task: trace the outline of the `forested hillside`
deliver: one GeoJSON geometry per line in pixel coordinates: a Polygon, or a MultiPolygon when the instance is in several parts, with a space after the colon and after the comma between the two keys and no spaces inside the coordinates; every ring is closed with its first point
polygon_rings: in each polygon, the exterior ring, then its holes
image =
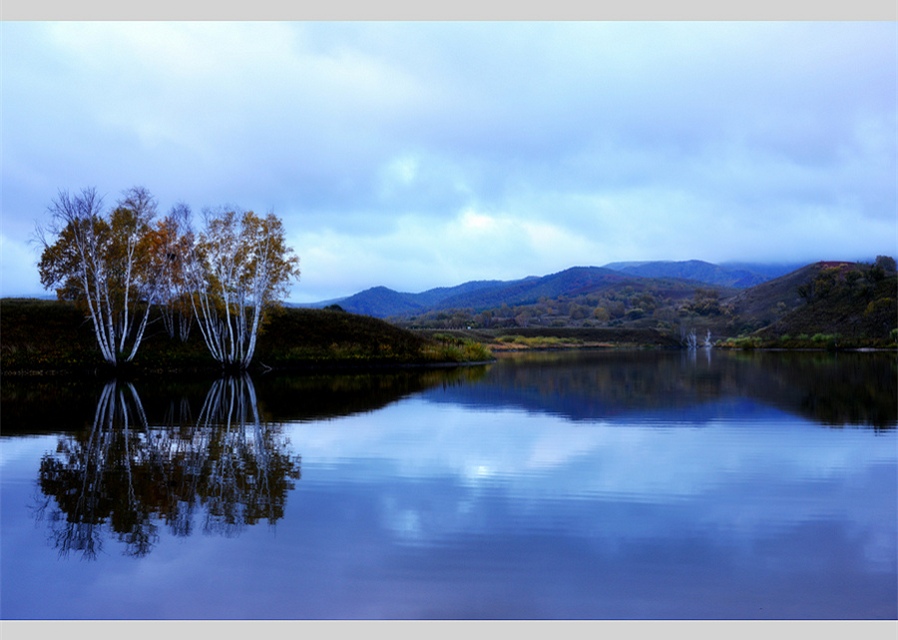
{"type": "MultiPolygon", "coordinates": [[[[744,289],[791,272],[802,265],[767,265],[750,263],[727,265],[718,265],[697,260],[681,261],[621,262],[608,264],[603,267],[576,267],[543,277],[533,276],[511,281],[471,281],[457,286],[436,288],[419,293],[403,293],[381,286],[371,288],[348,297],[305,306],[321,307],[337,304],[347,311],[385,318],[390,317],[399,318],[447,309],[470,309],[477,311],[508,305],[530,304],[544,298],[570,297],[580,294],[593,293],[603,288],[625,282],[632,284],[645,279],[689,281],[685,286],[730,289],[744,289]]],[[[645,289],[644,283],[638,286],[645,289]]]]}
{"type": "Polygon", "coordinates": [[[773,321],[759,329],[752,337],[764,345],[797,346],[808,345],[821,345],[833,348],[857,346],[893,346],[898,338],[898,280],[893,258],[881,258],[871,265],[848,263],[817,263],[795,288],[800,301],[773,321]]]}
{"type": "MultiPolygon", "coordinates": [[[[648,329],[665,332],[684,341],[693,332],[703,339],[709,335],[713,342],[742,338],[741,345],[837,346],[893,346],[898,319],[895,303],[898,291],[893,258],[881,256],[871,263],[817,262],[745,289],[678,278],[642,277],[606,268],[578,267],[545,276],[504,283],[481,283],[461,292],[457,290],[426,307],[423,302],[387,317],[390,321],[401,326],[423,329],[482,329],[501,330],[581,328],[648,329]]],[[[384,301],[407,294],[378,290],[384,301]]]]}

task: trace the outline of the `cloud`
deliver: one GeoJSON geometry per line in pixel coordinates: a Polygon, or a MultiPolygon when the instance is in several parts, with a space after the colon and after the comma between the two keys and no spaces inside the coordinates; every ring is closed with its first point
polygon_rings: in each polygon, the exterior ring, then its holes
{"type": "Polygon", "coordinates": [[[374,282],[409,291],[455,283],[455,277],[496,278],[519,273],[545,274],[593,256],[591,263],[623,259],[791,260],[854,259],[895,252],[898,204],[893,176],[898,172],[898,75],[894,29],[887,23],[426,22],[18,23],[3,23],[3,218],[8,243],[22,243],[58,188],[75,189],[91,185],[112,196],[137,183],[151,189],[164,209],[180,200],[200,209],[226,203],[279,214],[298,243],[306,275],[297,290],[353,293],[374,282]],[[467,211],[491,217],[499,226],[488,248],[464,222],[467,211]]]}
{"type": "Polygon", "coordinates": [[[294,291],[295,298],[304,301],[325,300],[340,296],[339,292],[356,285],[360,290],[382,285],[401,291],[412,292],[483,278],[511,280],[540,274],[540,269],[563,270],[573,260],[579,264],[587,264],[596,256],[597,244],[541,219],[528,220],[500,212],[493,213],[467,208],[444,220],[429,220],[411,214],[395,219],[390,227],[358,236],[329,230],[321,233],[300,234],[292,245],[303,258],[303,281],[294,291]],[[304,284],[327,281],[327,289],[304,284]]]}
{"type": "Polygon", "coordinates": [[[0,232],[0,296],[19,296],[28,297],[45,294],[41,285],[37,269],[39,254],[34,245],[19,241],[11,240],[5,235],[0,232]]]}

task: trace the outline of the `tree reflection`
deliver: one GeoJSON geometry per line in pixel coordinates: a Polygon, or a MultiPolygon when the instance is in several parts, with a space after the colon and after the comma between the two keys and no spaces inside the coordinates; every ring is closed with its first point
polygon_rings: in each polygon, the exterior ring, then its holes
{"type": "Polygon", "coordinates": [[[50,523],[51,541],[63,556],[76,551],[90,559],[95,558],[107,535],[124,543],[126,555],[145,556],[159,540],[159,526],[164,526],[177,536],[191,535],[198,523],[204,533],[233,535],[245,527],[266,519],[271,525],[283,517],[288,492],[300,476],[300,457],[293,455],[277,424],[262,423],[252,379],[245,376],[219,379],[210,387],[196,422],[190,419],[190,404],[172,402],[164,425],[150,426],[134,385],[112,380],[101,391],[91,428],[75,435],[61,437],[55,452],[42,457],[38,484],[43,495],[36,514],[50,523]]]}

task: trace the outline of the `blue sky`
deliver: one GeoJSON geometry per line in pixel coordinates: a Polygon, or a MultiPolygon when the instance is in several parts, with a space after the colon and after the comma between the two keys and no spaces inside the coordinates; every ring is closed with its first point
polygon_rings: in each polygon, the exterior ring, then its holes
{"type": "Polygon", "coordinates": [[[58,190],[95,186],[111,205],[128,186],[144,185],[157,197],[162,214],[182,200],[195,210],[229,204],[283,217],[290,244],[301,258],[302,277],[290,296],[293,301],[316,301],[348,295],[376,284],[410,292],[477,279],[510,279],[620,260],[687,259],[781,262],[868,258],[898,253],[898,78],[898,23],[880,22],[2,22],[2,41],[2,226],[0,230],[0,295],[41,295],[33,232],[58,190]]]}

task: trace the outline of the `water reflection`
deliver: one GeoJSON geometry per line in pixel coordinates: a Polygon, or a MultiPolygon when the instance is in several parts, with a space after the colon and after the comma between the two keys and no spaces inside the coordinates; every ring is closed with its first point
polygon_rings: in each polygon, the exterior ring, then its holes
{"type": "Polygon", "coordinates": [[[329,376],[282,376],[210,381],[163,379],[108,385],[86,381],[91,407],[67,404],[71,392],[2,381],[3,436],[0,440],[3,615],[8,618],[196,619],[475,618],[887,618],[896,617],[896,380],[895,354],[740,354],[697,351],[518,355],[485,368],[329,376]],[[37,476],[43,512],[38,536],[29,510],[37,476]],[[52,545],[71,558],[100,556],[100,562],[59,562],[41,533],[50,528],[52,545]],[[828,429],[838,422],[875,428],[828,429]],[[275,521],[276,531],[248,524],[275,521]]]}
{"type": "Polygon", "coordinates": [[[416,369],[337,375],[292,375],[264,377],[256,381],[264,404],[267,418],[280,421],[317,421],[376,411],[407,397],[429,389],[462,387],[477,383],[487,375],[488,366],[473,366],[452,368],[416,369]]]}
{"type": "Polygon", "coordinates": [[[713,419],[737,419],[743,409],[757,411],[769,406],[829,426],[855,425],[894,430],[898,420],[898,361],[892,353],[730,353],[701,348],[668,353],[642,352],[533,353],[500,360],[477,385],[458,386],[446,393],[428,395],[433,401],[457,403],[483,408],[516,408],[531,412],[557,415],[573,421],[625,421],[660,418],[675,410],[677,420],[701,424],[713,419]]]}
{"type": "MultiPolygon", "coordinates": [[[[262,421],[308,421],[334,418],[378,410],[413,394],[435,387],[450,387],[475,383],[485,376],[487,367],[473,367],[395,370],[337,375],[291,375],[263,376],[253,381],[258,399],[257,408],[262,421]]],[[[82,431],[91,429],[97,398],[102,395],[102,385],[91,379],[48,378],[35,380],[4,377],[0,390],[4,436],[82,431]]],[[[196,421],[193,417],[202,405],[214,380],[170,376],[163,378],[149,378],[135,384],[140,388],[140,397],[151,424],[193,425],[196,421]]]]}
{"type": "Polygon", "coordinates": [[[217,379],[208,391],[196,422],[191,419],[189,402],[171,403],[164,425],[151,426],[134,384],[110,380],[102,389],[90,429],[60,438],[55,452],[42,456],[38,482],[42,495],[35,509],[36,517],[49,523],[52,543],[63,557],[76,551],[89,560],[96,557],[107,534],[125,545],[125,554],[140,557],[149,553],[159,538],[159,522],[177,536],[189,536],[199,526],[203,533],[234,535],[244,527],[265,520],[271,525],[283,517],[287,494],[300,477],[300,457],[292,453],[279,425],[261,420],[254,385],[248,376],[217,379]]]}

